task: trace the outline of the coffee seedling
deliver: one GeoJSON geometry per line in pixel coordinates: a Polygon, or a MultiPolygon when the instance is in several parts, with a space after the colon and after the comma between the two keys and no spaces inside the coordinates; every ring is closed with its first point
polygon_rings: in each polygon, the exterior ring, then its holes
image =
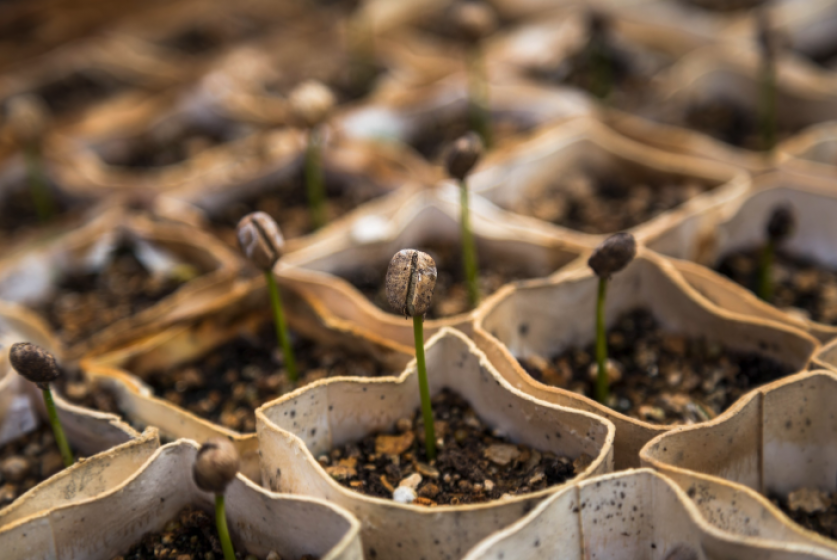
{"type": "Polygon", "coordinates": [[[279,343],[282,349],[288,378],[295,383],[298,377],[295,359],[288,333],[278,286],[272,271],[273,267],[282,255],[284,247],[284,240],[276,222],[267,214],[263,212],[254,212],[247,215],[240,220],[237,227],[237,236],[239,245],[244,255],[256,266],[263,271],[266,279],[275,321],[275,326],[279,343]]]}
{"type": "Polygon", "coordinates": [[[19,148],[23,151],[26,164],[29,187],[32,199],[39,221],[44,222],[49,220],[54,213],[54,204],[47,183],[43,158],[43,139],[47,129],[48,109],[38,97],[24,94],[13,98],[8,102],[8,121],[11,132],[19,148]]]}
{"type": "Polygon", "coordinates": [[[13,344],[9,352],[9,358],[12,366],[21,376],[35,384],[41,389],[50,424],[65,467],[71,467],[75,461],[56,411],[55,403],[49,384],[61,375],[61,371],[53,355],[42,348],[27,342],[13,344]]]}
{"type": "Polygon", "coordinates": [[[225,560],[237,560],[230,537],[227,525],[224,494],[227,487],[234,479],[239,470],[240,464],[239,455],[232,443],[227,438],[217,437],[208,440],[203,444],[197,453],[193,468],[193,478],[195,483],[202,491],[215,493],[215,507],[216,523],[218,534],[225,560]]]}
{"type": "Polygon", "coordinates": [[[593,78],[590,91],[598,98],[602,100],[606,99],[611,92],[613,77],[613,62],[609,53],[608,37],[610,24],[606,16],[598,10],[590,10],[587,15],[588,45],[588,56],[593,78]]]}
{"type": "Polygon", "coordinates": [[[766,240],[761,253],[758,270],[758,282],[757,295],[764,301],[772,301],[773,293],[773,284],[771,271],[775,253],[781,243],[791,236],[797,223],[793,209],[790,205],[784,204],[775,207],[772,211],[765,228],[766,240]]]}
{"type": "Polygon", "coordinates": [[[588,260],[588,264],[599,279],[596,312],[596,355],[597,367],[596,390],[596,399],[603,404],[609,399],[609,379],[607,369],[607,359],[608,354],[605,325],[605,305],[607,286],[608,281],[613,274],[622,270],[632,261],[636,253],[636,241],[631,233],[622,232],[613,235],[604,240],[595,250],[588,260]]]}
{"type": "Polygon", "coordinates": [[[472,309],[477,307],[480,297],[478,283],[478,266],[473,234],[470,224],[469,193],[466,178],[482,155],[483,147],[479,136],[472,132],[458,139],[449,149],[445,160],[447,173],[459,183],[460,191],[460,220],[463,266],[467,285],[469,304],[472,309]]]}
{"type": "Polygon", "coordinates": [[[761,146],[763,151],[768,154],[772,152],[776,145],[777,110],[776,60],[779,48],[777,33],[771,29],[769,14],[765,9],[756,11],[757,39],[761,56],[758,105],[759,109],[759,124],[761,136],[761,146]]]}
{"type": "Polygon", "coordinates": [[[404,249],[395,254],[388,267],[385,283],[388,303],[398,312],[413,318],[414,335],[417,369],[425,434],[425,447],[428,460],[434,460],[436,456],[436,439],[425,360],[423,326],[424,314],[430,306],[437,277],[437,272],[434,260],[428,254],[412,249],[404,249]]]}
{"type": "Polygon", "coordinates": [[[307,81],[296,87],[289,96],[289,104],[294,116],[308,130],[304,170],[306,187],[313,226],[318,229],[326,224],[327,220],[325,202],[325,192],[322,163],[323,126],[330,114],[336,102],[335,98],[331,90],[320,82],[312,81],[307,81]]]}

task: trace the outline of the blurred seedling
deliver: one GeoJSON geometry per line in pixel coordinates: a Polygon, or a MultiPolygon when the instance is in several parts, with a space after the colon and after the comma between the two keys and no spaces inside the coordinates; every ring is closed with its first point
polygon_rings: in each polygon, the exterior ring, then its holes
{"type": "Polygon", "coordinates": [[[8,100],[8,123],[12,134],[18,146],[24,154],[26,164],[28,183],[34,207],[39,221],[44,222],[48,221],[55,213],[55,203],[50,192],[46,176],[43,154],[43,142],[48,127],[49,111],[45,104],[36,96],[28,94],[23,94],[8,100]]]}
{"type": "Polygon", "coordinates": [[[215,509],[216,523],[218,534],[225,560],[237,560],[228,529],[225,510],[225,491],[229,484],[235,479],[240,467],[240,460],[237,450],[227,438],[217,437],[208,440],[202,445],[197,453],[193,468],[193,478],[195,483],[201,490],[213,493],[215,497],[215,509]]]}
{"type": "Polygon", "coordinates": [[[782,204],[773,208],[765,228],[766,240],[761,252],[758,269],[757,295],[764,301],[771,301],[773,297],[773,288],[772,267],[776,252],[781,244],[792,235],[796,225],[796,218],[793,208],[788,204],[782,204]]]}
{"type": "Polygon", "coordinates": [[[597,98],[604,100],[609,96],[613,85],[613,61],[610,54],[609,43],[610,23],[606,15],[597,10],[592,9],[587,13],[588,49],[588,56],[592,77],[591,91],[597,98]]]}
{"type": "Polygon", "coordinates": [[[777,85],[776,62],[779,52],[779,36],[771,27],[771,20],[766,9],[756,10],[757,40],[761,57],[760,63],[758,93],[759,91],[758,108],[758,116],[762,150],[768,154],[772,153],[776,145],[777,129],[777,85]]]}

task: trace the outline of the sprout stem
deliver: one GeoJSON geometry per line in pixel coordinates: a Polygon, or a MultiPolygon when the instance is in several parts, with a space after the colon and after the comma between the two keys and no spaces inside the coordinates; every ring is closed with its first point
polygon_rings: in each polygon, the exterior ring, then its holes
{"type": "Polygon", "coordinates": [[[236,560],[234,549],[230,537],[227,525],[225,510],[225,499],[224,494],[215,494],[215,507],[216,523],[218,534],[225,560],[236,560]]]}
{"type": "Polygon", "coordinates": [[[607,285],[607,278],[599,278],[597,303],[596,310],[596,352],[597,368],[596,398],[600,403],[605,404],[609,396],[609,379],[607,371],[607,345],[605,325],[605,304],[607,285]]]}
{"type": "Polygon", "coordinates": [[[479,305],[480,296],[478,282],[478,266],[473,234],[470,223],[469,196],[467,184],[463,179],[460,183],[461,202],[460,206],[461,214],[460,220],[462,244],[462,250],[464,270],[467,284],[469,304],[471,309],[475,308],[479,305]]]}
{"type": "Polygon", "coordinates": [[[427,376],[424,347],[423,324],[423,315],[414,315],[413,320],[417,368],[422,410],[423,420],[425,431],[425,447],[427,456],[430,461],[435,460],[436,456],[436,440],[434,422],[427,376]]]}
{"type": "Polygon", "coordinates": [[[297,381],[298,377],[295,358],[288,334],[278,286],[271,270],[267,270],[265,274],[267,282],[274,314],[275,324],[278,340],[282,349],[288,378],[293,382],[297,381]]]}
{"type": "Polygon", "coordinates": [[[57,413],[52,393],[48,385],[44,384],[41,388],[50,423],[54,434],[55,439],[60,451],[65,467],[69,467],[73,465],[75,461],[59,419],[57,413]]]}
{"type": "Polygon", "coordinates": [[[30,189],[33,202],[39,221],[43,223],[49,220],[52,216],[54,212],[54,207],[47,185],[43,167],[43,161],[39,150],[36,146],[32,146],[25,150],[25,156],[30,189]]]}
{"type": "Polygon", "coordinates": [[[309,130],[305,161],[305,176],[306,186],[312,222],[315,230],[325,225],[326,221],[324,188],[323,179],[323,172],[321,162],[321,148],[319,135],[315,126],[309,130]]]}
{"type": "Polygon", "coordinates": [[[612,84],[612,72],[611,61],[603,40],[599,37],[593,37],[590,42],[591,56],[591,60],[593,75],[592,93],[601,100],[605,99],[609,96],[612,84]]]}
{"type": "Polygon", "coordinates": [[[490,119],[487,80],[482,52],[480,45],[473,46],[468,54],[469,110],[469,119],[472,130],[479,134],[486,150],[492,147],[492,132],[490,119]]]}
{"type": "Polygon", "coordinates": [[[776,113],[776,79],[775,68],[771,60],[765,60],[762,65],[761,74],[761,97],[759,105],[760,109],[761,141],[763,151],[768,154],[772,152],[775,147],[776,141],[777,116],[776,113]]]}
{"type": "Polygon", "coordinates": [[[775,244],[773,240],[768,239],[763,248],[761,254],[758,271],[758,286],[757,291],[758,297],[767,302],[772,301],[773,292],[773,288],[771,272],[775,249],[775,244]]]}

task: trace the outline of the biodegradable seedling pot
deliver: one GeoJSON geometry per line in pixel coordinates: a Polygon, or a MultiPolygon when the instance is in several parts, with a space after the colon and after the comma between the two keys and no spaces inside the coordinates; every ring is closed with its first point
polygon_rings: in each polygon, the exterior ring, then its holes
{"type": "MultiPolygon", "coordinates": [[[[411,413],[420,404],[414,361],[399,378],[374,380],[322,380],[257,409],[259,445],[264,482],[273,490],[324,498],[345,507],[361,520],[365,551],[368,558],[456,558],[482,538],[520,517],[542,498],[562,487],[556,486],[537,492],[474,505],[425,507],[366,496],[341,486],[327,474],[316,458],[333,447],[359,438],[368,433],[388,428],[400,418],[411,413]]],[[[446,386],[466,398],[482,419],[515,441],[572,457],[586,452],[594,460],[577,478],[608,472],[612,464],[611,445],[614,427],[604,419],[534,400],[514,389],[501,377],[471,341],[454,329],[443,329],[428,342],[426,355],[430,392],[434,394],[446,386]]]]}
{"type": "Polygon", "coordinates": [[[825,177],[832,177],[837,175],[837,142],[834,135],[837,131],[837,123],[826,122],[809,127],[804,131],[787,140],[778,147],[780,161],[782,167],[799,173],[825,177]]]}
{"type": "MultiPolygon", "coordinates": [[[[0,545],[9,559],[94,559],[108,560],[126,551],[146,534],[159,531],[187,505],[211,512],[214,496],[197,488],[192,477],[192,468],[198,447],[193,441],[181,440],[161,448],[132,476],[110,491],[82,503],[53,509],[0,530],[0,545]]],[[[227,516],[236,550],[264,558],[273,550],[282,557],[297,558],[304,554],[312,554],[325,560],[361,560],[363,556],[359,534],[359,523],[345,511],[334,505],[304,497],[284,496],[264,491],[242,476],[238,476],[225,491],[227,516]]]]}
{"type": "Polygon", "coordinates": [[[494,560],[508,557],[523,560],[559,557],[569,560],[580,560],[588,558],[606,558],[614,560],[702,560],[727,558],[739,560],[797,560],[833,557],[827,550],[777,542],[776,538],[744,538],[717,530],[702,519],[698,510],[682,489],[667,478],[648,468],[596,477],[568,487],[543,502],[524,518],[484,540],[467,554],[463,560],[494,560]]]}
{"type": "MultiPolygon", "coordinates": [[[[473,191],[505,209],[513,210],[522,207],[533,193],[543,190],[553,184],[570,197],[576,188],[569,182],[557,183],[555,178],[576,175],[597,178],[604,183],[613,179],[627,177],[656,190],[667,186],[667,182],[695,183],[694,195],[681,204],[629,229],[640,243],[646,244],[665,254],[680,257],[692,257],[694,241],[706,236],[725,215],[726,208],[735,206],[749,189],[750,181],[745,175],[730,166],[662,152],[636,143],[609,130],[593,120],[581,118],[546,129],[538,135],[503,152],[496,153],[482,162],[470,179],[473,191]]],[[[572,230],[531,216],[524,216],[527,225],[592,248],[599,244],[612,231],[590,234],[572,230]]],[[[630,207],[627,198],[624,207],[630,207]]]]}
{"type": "MultiPolygon", "coordinates": [[[[515,387],[541,400],[596,413],[609,419],[616,425],[615,460],[617,468],[637,467],[639,449],[652,437],[672,428],[626,416],[587,397],[536,381],[522,367],[517,359],[537,355],[548,358],[571,347],[582,348],[595,339],[594,314],[598,279],[590,269],[578,267],[555,275],[548,280],[530,282],[519,287],[505,289],[482,308],[475,319],[474,338],[503,377],[515,387]]],[[[607,326],[612,325],[622,313],[640,307],[649,309],[666,331],[690,337],[699,337],[718,342],[729,349],[752,352],[774,359],[795,371],[806,368],[818,345],[816,340],[803,332],[781,324],[734,314],[715,306],[690,287],[667,261],[650,251],[641,249],[636,258],[610,281],[605,310],[607,326]]]]}
{"type": "MultiPolygon", "coordinates": [[[[837,386],[837,375],[821,370],[802,373],[767,385],[752,392],[720,417],[703,425],[686,427],[656,437],[643,448],[640,455],[642,463],[674,477],[688,477],[693,471],[713,480],[724,479],[740,493],[754,497],[775,493],[783,497],[803,486],[833,492],[835,488],[833,453],[828,450],[836,428],[830,411],[837,386]]],[[[757,518],[774,517],[780,520],[786,534],[806,535],[809,540],[829,548],[837,555],[837,545],[834,541],[796,526],[774,505],[762,497],[758,501],[763,513],[757,518]]],[[[750,531],[760,531],[758,527],[750,526],[750,531]]]]}

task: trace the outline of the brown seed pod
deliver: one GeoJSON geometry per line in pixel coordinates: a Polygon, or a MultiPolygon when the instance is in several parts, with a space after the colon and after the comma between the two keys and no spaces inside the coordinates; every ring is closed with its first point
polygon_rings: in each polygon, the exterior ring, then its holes
{"type": "Polygon", "coordinates": [[[430,306],[437,277],[437,272],[434,260],[426,253],[412,249],[404,249],[395,254],[388,267],[385,283],[388,300],[392,308],[408,317],[423,315],[430,306]]]}
{"type": "Polygon", "coordinates": [[[29,94],[23,94],[12,98],[8,103],[8,125],[16,141],[23,146],[31,146],[39,144],[46,132],[48,125],[49,111],[45,104],[36,96],[29,94]]]}
{"type": "Polygon", "coordinates": [[[610,236],[601,243],[594,251],[588,260],[588,264],[598,277],[605,279],[624,268],[632,261],[636,254],[636,241],[632,234],[625,232],[621,232],[610,236]]]}
{"type": "Polygon", "coordinates": [[[796,223],[795,214],[793,208],[790,204],[782,204],[775,207],[772,211],[766,227],[766,232],[769,239],[775,243],[781,242],[789,237],[795,229],[796,223]]]}
{"type": "Polygon", "coordinates": [[[29,342],[13,343],[9,353],[9,358],[12,366],[21,376],[43,388],[60,376],[61,370],[52,354],[40,347],[29,342]]]}
{"type": "Polygon", "coordinates": [[[446,170],[450,176],[460,181],[463,181],[480,159],[483,153],[483,144],[479,135],[474,132],[470,132],[459,138],[448,148],[445,159],[446,170]]]}
{"type": "Polygon", "coordinates": [[[276,222],[267,214],[263,212],[254,212],[242,217],[237,226],[237,236],[239,245],[244,255],[262,270],[269,271],[282,256],[284,247],[283,237],[276,222]]]}
{"type": "Polygon", "coordinates": [[[202,490],[219,494],[224,492],[226,488],[235,477],[240,467],[240,460],[238,452],[234,446],[228,439],[221,437],[215,437],[208,440],[202,445],[197,454],[193,467],[193,478],[197,486],[202,490]]]}
{"type": "Polygon", "coordinates": [[[466,41],[473,43],[477,42],[492,34],[496,29],[498,25],[497,16],[493,8],[485,3],[472,0],[468,0],[458,3],[453,7],[453,11],[451,15],[451,19],[461,37],[466,41]]]}
{"type": "Polygon", "coordinates": [[[305,127],[315,127],[326,120],[336,104],[335,96],[329,88],[320,82],[311,80],[298,85],[290,94],[288,100],[291,109],[294,115],[305,127]]]}

